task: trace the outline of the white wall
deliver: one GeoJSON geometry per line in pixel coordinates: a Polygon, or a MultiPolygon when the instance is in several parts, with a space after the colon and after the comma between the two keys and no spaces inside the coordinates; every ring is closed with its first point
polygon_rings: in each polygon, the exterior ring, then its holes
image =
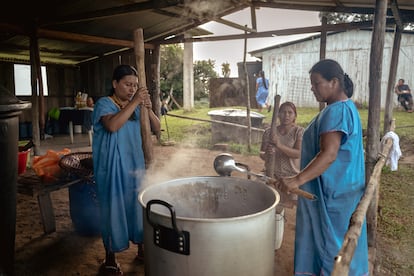
{"type": "MultiPolygon", "coordinates": [[[[271,49],[263,52],[263,69],[270,80],[270,97],[273,99],[276,92],[281,95],[281,102],[287,101],[291,101],[300,107],[319,107],[310,89],[309,70],[319,59],[320,38],[316,38],[283,47],[271,49]]],[[[364,104],[368,104],[369,92],[368,88],[369,76],[369,66],[372,31],[355,30],[346,32],[328,35],[327,40],[326,58],[331,58],[337,60],[341,65],[346,73],[350,76],[354,83],[354,95],[352,99],[357,102],[364,104]]],[[[403,34],[402,38],[398,69],[396,79],[404,78],[407,84],[414,90],[414,35],[408,34],[403,34]]],[[[386,32],[383,61],[381,88],[381,107],[384,108],[386,96],[385,92],[387,87],[393,39],[393,33],[386,32]]],[[[395,94],[394,100],[395,106],[397,103],[397,97],[395,94]]]]}

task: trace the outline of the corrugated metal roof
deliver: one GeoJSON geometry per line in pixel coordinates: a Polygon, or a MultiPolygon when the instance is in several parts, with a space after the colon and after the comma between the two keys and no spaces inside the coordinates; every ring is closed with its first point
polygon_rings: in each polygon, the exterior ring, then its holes
{"type": "MultiPolygon", "coordinates": [[[[330,11],[364,12],[373,13],[376,0],[355,0],[351,1],[335,0],[304,1],[252,0],[156,0],[150,1],[140,0],[44,0],[32,1],[9,1],[9,7],[3,10],[3,14],[0,18],[0,60],[12,60],[29,61],[30,35],[37,31],[41,62],[48,63],[78,64],[90,59],[132,47],[133,31],[138,28],[143,28],[145,43],[164,43],[166,38],[173,36],[182,36],[184,32],[192,30],[193,35],[207,35],[207,31],[195,28],[205,23],[248,7],[264,7],[309,10],[330,11]],[[79,35],[89,36],[82,39],[79,35]]],[[[398,6],[404,20],[414,20],[414,0],[398,0],[398,6]]]]}

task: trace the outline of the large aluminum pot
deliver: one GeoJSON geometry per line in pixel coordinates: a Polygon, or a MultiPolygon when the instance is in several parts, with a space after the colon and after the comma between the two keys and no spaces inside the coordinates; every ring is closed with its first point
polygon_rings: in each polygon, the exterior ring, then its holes
{"type": "Polygon", "coordinates": [[[195,177],[178,179],[149,186],[142,191],[139,196],[139,202],[143,206],[144,222],[145,274],[149,276],[235,276],[250,275],[271,276],[274,272],[275,225],[276,206],[279,202],[280,198],[276,190],[262,183],[240,178],[222,177],[195,177]]]}

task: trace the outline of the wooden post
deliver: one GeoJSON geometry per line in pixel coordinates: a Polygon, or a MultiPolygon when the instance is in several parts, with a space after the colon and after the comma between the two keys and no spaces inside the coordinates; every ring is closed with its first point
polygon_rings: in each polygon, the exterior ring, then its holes
{"type": "MultiPolygon", "coordinates": [[[[193,56],[193,42],[184,42],[183,61],[183,106],[184,110],[189,111],[193,110],[194,104],[194,79],[193,56]]],[[[183,37],[188,38],[192,36],[189,34],[185,33],[183,37]]]]}
{"type": "Polygon", "coordinates": [[[161,113],[160,115],[161,110],[160,101],[160,45],[159,44],[155,45],[154,44],[154,48],[152,51],[151,73],[152,78],[151,79],[151,97],[153,109],[155,114],[160,118],[161,113]]]}
{"type": "MultiPolygon", "coordinates": [[[[246,92],[247,96],[246,109],[247,129],[248,135],[248,152],[251,152],[251,118],[250,114],[251,110],[250,111],[251,106],[250,97],[250,88],[249,77],[247,69],[246,61],[247,47],[247,38],[245,38],[244,40],[244,44],[243,63],[243,67],[245,76],[246,86],[246,92]]],[[[246,35],[247,31],[245,31],[246,35]]]]}
{"type": "Polygon", "coordinates": [[[38,42],[35,26],[30,37],[30,51],[31,73],[32,99],[32,131],[34,147],[34,154],[39,155],[40,141],[44,136],[45,120],[43,88],[41,70],[39,49],[38,42]]]}
{"type": "MultiPolygon", "coordinates": [[[[146,168],[149,168],[153,161],[153,152],[150,122],[147,108],[141,106],[140,111],[141,133],[142,140],[142,144],[144,155],[146,168]]],[[[134,31],[134,50],[138,72],[139,84],[140,87],[146,87],[145,60],[145,54],[144,41],[143,30],[144,29],[140,28],[134,31]]]]}
{"type": "MultiPolygon", "coordinates": [[[[370,58],[369,85],[369,102],[368,121],[367,134],[366,157],[366,183],[368,183],[378,156],[380,136],[379,130],[380,126],[381,82],[385,33],[387,4],[387,0],[376,0],[376,6],[373,32],[372,36],[370,58]]],[[[375,248],[376,242],[377,212],[379,194],[377,189],[367,214],[368,245],[375,248]]]]}
{"type": "MultiPolygon", "coordinates": [[[[323,15],[322,20],[321,34],[320,43],[320,60],[322,60],[326,58],[326,50],[327,32],[327,17],[323,15]]],[[[320,110],[324,109],[326,105],[325,102],[319,102],[319,110],[320,110]]]]}
{"type": "MultiPolygon", "coordinates": [[[[349,266],[352,260],[362,228],[363,222],[365,220],[365,216],[371,201],[376,192],[379,188],[380,178],[382,169],[385,164],[394,141],[389,137],[386,141],[378,160],[369,179],[369,181],[363,196],[358,205],[351,218],[349,227],[344,239],[342,246],[338,254],[335,258],[334,266],[331,276],[337,276],[348,275],[349,271],[349,266]]],[[[392,121],[389,128],[394,131],[395,125],[395,121],[392,121]]]]}
{"type": "Polygon", "coordinates": [[[402,33],[402,29],[397,26],[396,24],[395,29],[393,47],[392,52],[390,68],[387,88],[386,95],[386,100],[384,116],[384,134],[389,131],[390,122],[393,115],[393,106],[394,88],[396,80],[396,73],[398,65],[399,59],[399,55],[402,33]]]}

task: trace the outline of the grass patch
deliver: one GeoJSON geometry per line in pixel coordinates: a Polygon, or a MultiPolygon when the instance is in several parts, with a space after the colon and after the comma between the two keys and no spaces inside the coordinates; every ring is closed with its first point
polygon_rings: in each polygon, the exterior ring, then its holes
{"type": "MultiPolygon", "coordinates": [[[[166,115],[161,119],[161,126],[164,131],[161,136],[161,140],[165,142],[168,138],[167,125],[170,139],[178,143],[193,146],[197,146],[203,148],[212,148],[211,123],[195,120],[178,118],[166,115]]],[[[412,121],[413,114],[395,110],[393,116],[396,120],[397,127],[395,131],[400,137],[402,141],[414,143],[414,123],[406,123],[412,121]]],[[[199,119],[210,120],[209,111],[224,108],[209,108],[207,104],[203,102],[195,105],[196,106],[192,111],[176,110],[171,111],[167,114],[199,119]]],[[[319,108],[297,108],[298,116],[296,121],[298,125],[306,127],[309,123],[319,112],[319,108]]],[[[256,144],[251,146],[251,152],[249,153],[246,145],[231,143],[230,148],[235,152],[239,153],[252,154],[256,155],[260,146],[256,144]]],[[[360,109],[359,111],[363,128],[366,129],[368,122],[368,109],[360,109]]],[[[269,125],[272,118],[272,112],[263,111],[261,114],[265,116],[263,123],[269,125]]],[[[382,111],[380,125],[381,137],[383,126],[383,113],[382,111]]],[[[243,107],[228,107],[231,108],[246,109],[243,107]]]]}

